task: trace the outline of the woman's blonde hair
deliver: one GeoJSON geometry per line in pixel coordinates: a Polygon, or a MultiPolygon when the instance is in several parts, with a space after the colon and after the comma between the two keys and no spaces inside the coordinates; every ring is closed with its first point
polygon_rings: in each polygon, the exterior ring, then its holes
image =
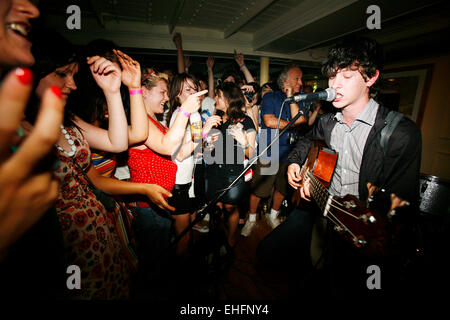
{"type": "Polygon", "coordinates": [[[150,88],[155,87],[160,80],[164,80],[168,85],[168,75],[164,73],[158,72],[152,68],[143,68],[142,71],[142,79],[141,84],[147,88],[148,89],[152,89],[150,88]]]}

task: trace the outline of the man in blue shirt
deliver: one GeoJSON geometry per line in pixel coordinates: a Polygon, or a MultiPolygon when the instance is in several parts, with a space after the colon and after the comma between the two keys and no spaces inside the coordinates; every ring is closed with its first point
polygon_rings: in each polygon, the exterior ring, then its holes
{"type": "MultiPolygon", "coordinates": [[[[242,236],[248,236],[256,225],[256,211],[261,198],[269,197],[274,186],[274,191],[271,211],[266,220],[273,229],[279,225],[278,213],[282,203],[288,192],[288,184],[286,175],[287,165],[287,157],[292,148],[291,135],[297,131],[296,127],[307,122],[306,116],[300,116],[293,125],[270,149],[267,153],[260,158],[255,168],[255,172],[252,182],[252,194],[250,198],[249,217],[241,232],[242,236]]],[[[285,99],[299,93],[302,87],[302,71],[297,65],[288,65],[281,73],[278,79],[278,84],[281,89],[280,91],[270,92],[264,96],[260,110],[262,119],[260,139],[259,152],[265,149],[271,142],[277,133],[277,127],[280,131],[286,127],[290,120],[296,116],[302,106],[297,103],[283,103],[285,99]],[[279,125],[277,124],[280,116],[279,125]]]]}

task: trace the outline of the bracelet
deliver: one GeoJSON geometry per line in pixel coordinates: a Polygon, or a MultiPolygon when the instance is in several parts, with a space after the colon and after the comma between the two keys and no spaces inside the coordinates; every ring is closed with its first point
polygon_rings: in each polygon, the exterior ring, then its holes
{"type": "Polygon", "coordinates": [[[248,149],[250,147],[250,143],[247,144],[247,145],[243,147],[244,150],[248,149]]]}
{"type": "Polygon", "coordinates": [[[204,139],[206,139],[208,136],[209,135],[205,132],[201,132],[203,133],[201,134],[204,139]]]}
{"type": "Polygon", "coordinates": [[[185,111],[180,108],[178,109],[178,113],[181,113],[188,118],[190,118],[190,113],[189,113],[185,111]]]}
{"type": "Polygon", "coordinates": [[[241,65],[240,64],[240,69],[242,69],[245,65],[246,67],[245,63],[241,65]]]}
{"type": "Polygon", "coordinates": [[[130,95],[141,94],[143,94],[143,91],[141,90],[129,90],[130,95]]]}
{"type": "Polygon", "coordinates": [[[183,51],[183,49],[177,49],[177,53],[178,52],[182,53],[183,51]]]}

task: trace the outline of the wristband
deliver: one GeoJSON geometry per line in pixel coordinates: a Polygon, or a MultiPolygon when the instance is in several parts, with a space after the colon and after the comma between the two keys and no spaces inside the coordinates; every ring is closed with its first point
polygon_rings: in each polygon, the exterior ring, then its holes
{"type": "Polygon", "coordinates": [[[190,113],[189,113],[185,111],[180,108],[178,109],[178,113],[181,113],[188,118],[190,118],[190,113]]]}
{"type": "Polygon", "coordinates": [[[241,65],[240,64],[240,69],[242,69],[245,65],[246,67],[245,63],[241,65]]]}
{"type": "Polygon", "coordinates": [[[208,135],[206,132],[202,132],[202,134],[201,134],[204,139],[207,139],[208,135]]]}
{"type": "Polygon", "coordinates": [[[244,150],[248,149],[250,147],[250,143],[247,144],[247,145],[243,147],[244,150]]]}
{"type": "Polygon", "coordinates": [[[143,94],[143,91],[141,90],[129,90],[130,95],[143,94]]]}
{"type": "Polygon", "coordinates": [[[183,52],[183,49],[177,49],[177,52],[181,52],[179,53],[183,52]]]}

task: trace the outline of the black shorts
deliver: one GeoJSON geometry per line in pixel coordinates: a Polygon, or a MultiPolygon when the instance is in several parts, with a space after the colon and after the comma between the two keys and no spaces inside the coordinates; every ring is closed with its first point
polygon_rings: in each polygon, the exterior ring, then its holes
{"type": "Polygon", "coordinates": [[[168,203],[176,209],[171,215],[179,215],[183,214],[192,213],[196,210],[197,202],[195,198],[189,198],[189,190],[191,186],[191,182],[190,184],[175,185],[172,191],[172,197],[168,198],[168,203]]]}
{"type": "MultiPolygon", "coordinates": [[[[215,165],[206,166],[206,182],[205,187],[207,200],[211,200],[215,194],[229,186],[242,171],[244,167],[225,165],[215,165]]],[[[218,202],[235,205],[239,204],[242,201],[248,199],[250,192],[250,185],[244,179],[243,175],[238,182],[220,198],[218,202]]]]}

